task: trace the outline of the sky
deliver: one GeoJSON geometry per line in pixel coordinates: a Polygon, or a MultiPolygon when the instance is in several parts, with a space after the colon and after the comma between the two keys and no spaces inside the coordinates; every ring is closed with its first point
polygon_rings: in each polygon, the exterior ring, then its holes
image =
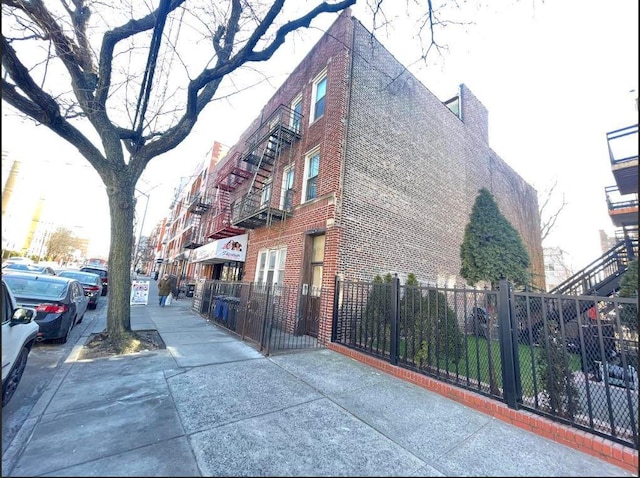
{"type": "MultiPolygon", "coordinates": [[[[608,215],[604,187],[614,184],[607,148],[606,132],[638,123],[638,4],[636,0],[542,2],[498,0],[480,8],[464,4],[460,11],[449,12],[448,18],[461,21],[436,32],[438,43],[446,48],[431,51],[426,62],[415,62],[420,52],[405,10],[398,10],[390,28],[375,33],[381,43],[442,101],[455,95],[459,84],[465,83],[489,111],[489,143],[493,150],[542,194],[557,182],[550,209],[558,208],[563,196],[567,202],[544,246],[563,248],[574,270],[584,267],[601,255],[599,229],[613,234],[614,228],[608,215]]],[[[197,164],[208,160],[214,140],[231,146],[333,20],[332,16],[324,16],[315,24],[319,27],[295,36],[268,63],[257,65],[268,80],[231,97],[212,102],[204,111],[189,138],[177,148],[151,161],[139,184],[138,218],[144,217],[144,236],[165,216],[181,177],[190,175],[197,164]]],[[[109,238],[109,211],[103,184],[79,153],[47,130],[17,119],[3,103],[2,146],[14,158],[32,164],[42,186],[52,191],[46,205],[55,213],[65,210],[66,221],[79,223],[91,238],[91,252],[107,254],[109,238]]],[[[352,13],[367,27],[373,28],[363,7],[355,6],[352,13]]],[[[141,219],[137,223],[136,236],[140,233],[141,219]]],[[[404,8],[405,2],[393,2],[404,8]]]]}

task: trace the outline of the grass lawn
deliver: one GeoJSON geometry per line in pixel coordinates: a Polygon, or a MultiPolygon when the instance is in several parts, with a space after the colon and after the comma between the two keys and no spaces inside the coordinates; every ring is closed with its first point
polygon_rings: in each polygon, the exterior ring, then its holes
{"type": "MultiPolygon", "coordinates": [[[[444,373],[445,371],[458,377],[467,377],[472,381],[478,381],[489,384],[489,349],[490,349],[495,379],[498,387],[502,388],[502,367],[499,344],[496,340],[489,341],[483,337],[466,336],[464,342],[467,349],[462,351],[462,356],[457,365],[451,361],[447,362],[443,359],[438,360],[438,368],[444,373]]],[[[534,396],[534,376],[539,377],[539,372],[536,367],[534,375],[534,365],[538,363],[540,355],[545,351],[541,348],[523,344],[518,344],[518,352],[523,394],[527,396],[534,396]]],[[[579,354],[566,354],[569,361],[569,368],[572,373],[581,369],[579,354]]],[[[400,346],[400,357],[405,358],[406,342],[402,340],[400,346]]],[[[407,358],[406,362],[412,363],[411,358],[407,358]]],[[[538,384],[538,393],[540,390],[540,384],[538,384]]]]}

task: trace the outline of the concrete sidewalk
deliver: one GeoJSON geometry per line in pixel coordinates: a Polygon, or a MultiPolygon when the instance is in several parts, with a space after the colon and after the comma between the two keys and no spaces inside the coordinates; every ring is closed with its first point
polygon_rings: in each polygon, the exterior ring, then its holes
{"type": "Polygon", "coordinates": [[[132,306],[133,329],[158,329],[168,349],[80,362],[77,357],[89,334],[105,329],[105,313],[84,333],[31,412],[21,431],[3,457],[2,476],[637,476],[621,468],[506,423],[326,349],[266,357],[239,338],[191,311],[191,299],[181,299],[164,308],[158,307],[156,281],[150,280],[152,292],[147,306],[132,306]]]}

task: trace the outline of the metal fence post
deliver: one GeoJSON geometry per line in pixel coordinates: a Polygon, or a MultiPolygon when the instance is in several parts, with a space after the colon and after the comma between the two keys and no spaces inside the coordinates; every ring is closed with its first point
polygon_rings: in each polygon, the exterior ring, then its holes
{"type": "Polygon", "coordinates": [[[399,338],[399,327],[400,297],[399,279],[395,273],[392,279],[391,296],[390,340],[390,363],[393,365],[397,365],[398,361],[398,354],[399,350],[398,346],[399,338]]]}
{"type": "Polygon", "coordinates": [[[340,278],[338,274],[336,274],[334,282],[334,289],[333,312],[333,317],[331,331],[331,342],[335,342],[337,338],[338,307],[339,297],[340,278]]]}
{"type": "MultiPolygon", "coordinates": [[[[266,284],[266,291],[265,306],[263,315],[262,319],[261,336],[261,343],[260,350],[262,351],[265,346],[267,325],[269,306],[270,294],[271,288],[271,284],[266,284]]],[[[268,342],[266,345],[268,346],[268,342]]],[[[267,353],[268,355],[268,348],[267,353]]]]}
{"type": "Polygon", "coordinates": [[[505,280],[499,281],[498,304],[498,316],[502,372],[503,392],[505,401],[510,408],[518,409],[518,403],[522,403],[522,394],[518,356],[517,331],[513,325],[514,315],[512,308],[512,295],[509,283],[505,280]]]}

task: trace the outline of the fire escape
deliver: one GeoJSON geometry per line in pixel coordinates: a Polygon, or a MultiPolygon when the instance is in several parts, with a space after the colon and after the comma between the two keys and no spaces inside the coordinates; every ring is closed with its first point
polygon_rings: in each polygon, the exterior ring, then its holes
{"type": "Polygon", "coordinates": [[[239,189],[235,199],[231,204],[231,224],[236,228],[254,229],[270,225],[275,221],[279,221],[291,214],[292,202],[290,197],[286,198],[281,205],[280,197],[272,194],[276,173],[275,169],[279,159],[286,148],[290,148],[294,141],[300,138],[301,115],[297,112],[281,104],[270,117],[259,126],[246,142],[246,149],[239,158],[250,166],[249,171],[253,171],[248,187],[239,189]]]}
{"type": "Polygon", "coordinates": [[[246,231],[238,227],[234,227],[231,223],[231,210],[230,195],[252,175],[251,171],[242,167],[241,154],[237,151],[233,156],[224,163],[215,177],[211,188],[216,190],[215,205],[215,209],[210,221],[207,233],[207,237],[213,239],[220,239],[237,235],[242,234],[246,231]]]}
{"type": "Polygon", "coordinates": [[[203,245],[204,241],[204,236],[202,228],[202,216],[211,208],[211,202],[209,198],[200,192],[198,192],[189,197],[188,203],[188,216],[185,229],[183,233],[183,247],[186,249],[194,249],[203,245]]]}
{"type": "Polygon", "coordinates": [[[549,292],[561,294],[590,295],[613,295],[619,290],[621,278],[628,268],[629,262],[638,257],[638,214],[639,210],[638,193],[638,124],[606,133],[612,172],[617,185],[605,187],[609,216],[617,228],[616,235],[617,243],[599,258],[549,292]]]}

